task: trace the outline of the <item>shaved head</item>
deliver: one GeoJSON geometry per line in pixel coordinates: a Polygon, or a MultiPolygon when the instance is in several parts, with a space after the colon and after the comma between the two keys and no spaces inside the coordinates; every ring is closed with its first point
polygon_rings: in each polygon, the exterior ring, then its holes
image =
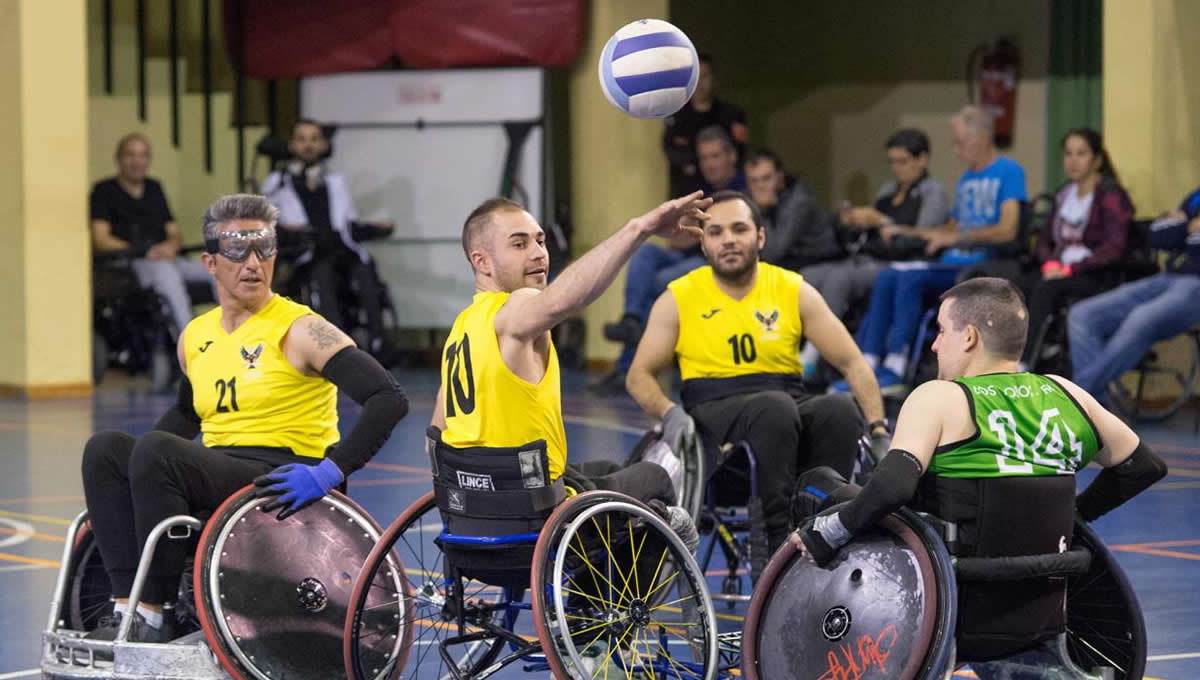
{"type": "Polygon", "coordinates": [[[983,346],[991,356],[1001,359],[1019,360],[1024,350],[1028,328],[1028,314],[1022,293],[1014,284],[1005,279],[990,277],[982,277],[967,280],[955,286],[942,295],[941,301],[953,301],[946,312],[956,331],[970,325],[977,329],[983,346]]]}
{"type": "Polygon", "coordinates": [[[462,245],[469,262],[472,250],[489,249],[490,245],[487,238],[489,232],[494,223],[493,216],[500,212],[524,212],[524,207],[514,201],[504,198],[493,198],[485,201],[473,210],[465,221],[462,233],[462,245]]]}

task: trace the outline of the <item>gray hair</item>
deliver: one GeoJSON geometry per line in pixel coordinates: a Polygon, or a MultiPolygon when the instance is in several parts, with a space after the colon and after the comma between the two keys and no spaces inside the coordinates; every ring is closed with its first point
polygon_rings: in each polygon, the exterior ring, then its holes
{"type": "Polygon", "coordinates": [[[203,236],[206,241],[218,239],[220,225],[237,220],[258,220],[272,228],[276,225],[280,211],[264,196],[252,194],[234,194],[224,196],[218,199],[208,207],[203,216],[203,236]]]}
{"type": "Polygon", "coordinates": [[[970,129],[991,139],[994,129],[994,123],[993,116],[984,108],[974,105],[966,105],[953,117],[962,121],[965,126],[970,129]]]}
{"type": "Polygon", "coordinates": [[[735,150],[733,142],[728,132],[719,125],[714,124],[701,129],[698,133],[696,139],[696,146],[703,142],[708,142],[717,141],[721,143],[727,152],[735,150]]]}

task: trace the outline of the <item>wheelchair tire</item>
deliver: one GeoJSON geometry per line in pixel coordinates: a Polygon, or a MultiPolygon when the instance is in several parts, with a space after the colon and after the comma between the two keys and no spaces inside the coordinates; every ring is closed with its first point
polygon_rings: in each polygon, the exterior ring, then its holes
{"type": "MultiPolygon", "coordinates": [[[[60,617],[73,630],[86,632],[95,629],[100,619],[112,613],[112,588],[96,541],[89,524],[84,524],[76,536],[70,563],[67,598],[60,617]]],[[[173,630],[176,637],[192,633],[200,628],[194,607],[192,595],[192,562],[189,558],[181,577],[178,598],[174,609],[175,617],[173,630]]]]}
{"type": "Polygon", "coordinates": [[[257,510],[269,499],[254,499],[254,486],[248,485],[231,496],[215,511],[202,532],[196,549],[194,583],[197,613],[208,644],[219,663],[234,680],[268,680],[286,677],[344,679],[342,632],[354,576],[382,532],[371,516],[348,498],[335,491],[283,521],[257,510]]]}
{"type": "Polygon", "coordinates": [[[1166,375],[1169,379],[1174,396],[1165,400],[1144,398],[1139,402],[1137,398],[1136,387],[1132,390],[1127,389],[1119,377],[1108,385],[1108,390],[1111,402],[1124,415],[1145,422],[1158,422],[1168,419],[1182,408],[1193,396],[1200,381],[1200,339],[1191,331],[1162,342],[1185,342],[1189,345],[1186,351],[1191,364],[1181,372],[1159,364],[1157,359],[1146,359],[1133,370],[1139,372],[1139,379],[1150,379],[1147,375],[1166,375]]]}
{"type": "Polygon", "coordinates": [[[95,629],[100,619],[112,613],[112,588],[105,570],[98,546],[88,524],[84,524],[75,537],[69,570],[69,589],[60,618],[68,623],[71,630],[88,631],[95,629]]]}
{"type": "Polygon", "coordinates": [[[1142,678],[1146,664],[1147,640],[1144,619],[1132,586],[1113,555],[1090,526],[1077,520],[1075,527],[1075,543],[1092,551],[1092,561],[1088,572],[1069,576],[1067,586],[1067,615],[1066,648],[1072,660],[1086,671],[1105,666],[1114,668],[1116,680],[1133,680],[1142,678]]]}
{"type": "MultiPolygon", "coordinates": [[[[347,612],[343,640],[343,653],[346,676],[354,680],[391,680],[402,677],[417,678],[430,669],[421,665],[429,653],[438,659],[437,678],[445,678],[449,672],[435,646],[455,625],[454,619],[445,615],[444,561],[441,552],[432,542],[443,527],[434,496],[431,490],[404,510],[382,534],[357,576],[347,612]],[[363,614],[376,607],[380,594],[401,604],[393,625],[385,619],[378,621],[375,630],[369,630],[363,614]],[[427,643],[412,668],[406,668],[414,636],[427,643]],[[369,644],[373,640],[396,640],[382,650],[369,644]],[[386,563],[399,580],[387,573],[380,575],[386,563]]],[[[460,673],[470,678],[494,663],[504,649],[504,640],[496,638],[469,643],[458,663],[460,673]]],[[[496,593],[492,602],[500,601],[499,590],[485,587],[464,593],[468,599],[478,599],[485,593],[496,593]]]]}
{"type": "Polygon", "coordinates": [[[742,635],[742,673],[747,680],[785,680],[789,678],[841,677],[847,668],[859,668],[855,678],[900,678],[904,680],[930,680],[943,677],[952,664],[957,594],[950,558],[934,531],[916,515],[904,509],[882,520],[877,528],[844,547],[834,562],[824,568],[818,567],[789,539],[775,554],[754,590],[742,635]],[[904,598],[914,591],[927,592],[934,605],[914,609],[904,598]],[[906,566],[907,574],[886,573],[874,580],[872,571],[883,571],[886,566],[906,566]],[[868,599],[896,589],[897,597],[855,603],[856,596],[868,599]],[[905,643],[909,654],[899,666],[898,645],[905,643]],[[893,633],[885,651],[879,649],[890,628],[893,633]],[[863,596],[858,593],[863,587],[878,589],[863,596]],[[890,604],[895,611],[880,612],[890,604]],[[805,658],[794,655],[800,649],[805,658]]]}
{"type": "Polygon", "coordinates": [[[626,677],[689,677],[710,680],[718,673],[718,646],[716,620],[705,579],[694,558],[662,518],[645,505],[617,492],[594,491],[576,495],[558,506],[543,528],[534,551],[530,588],[535,628],[552,675],[558,679],[599,677],[614,661],[617,672],[626,677]],[[634,567],[625,572],[612,556],[628,550],[634,567]],[[677,566],[668,578],[659,577],[667,558],[677,566]],[[657,605],[656,591],[664,589],[676,592],[657,605]]]}

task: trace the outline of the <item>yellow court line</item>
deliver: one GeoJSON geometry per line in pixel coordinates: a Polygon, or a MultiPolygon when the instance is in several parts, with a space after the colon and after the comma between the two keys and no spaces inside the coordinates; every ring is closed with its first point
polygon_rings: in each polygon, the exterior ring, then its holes
{"type": "Polygon", "coordinates": [[[84,501],[86,497],[79,495],[73,496],[52,496],[32,497],[10,498],[4,498],[0,499],[0,504],[39,503],[72,501],[77,502],[84,501]]]}
{"type": "Polygon", "coordinates": [[[30,514],[12,512],[10,511],[0,510],[0,517],[10,517],[10,518],[44,522],[65,526],[70,526],[72,520],[64,518],[30,514]]]}
{"type": "Polygon", "coordinates": [[[60,563],[56,561],[31,558],[0,552],[0,560],[50,567],[59,567],[60,563]]]}

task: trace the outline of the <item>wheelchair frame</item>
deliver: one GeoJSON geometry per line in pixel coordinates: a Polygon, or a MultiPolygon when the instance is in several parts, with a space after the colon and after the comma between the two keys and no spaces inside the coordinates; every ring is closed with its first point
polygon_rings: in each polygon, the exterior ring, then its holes
{"type": "MultiPolygon", "coordinates": [[[[703,665],[695,666],[657,654],[648,661],[640,656],[636,641],[632,660],[619,656],[619,664],[628,672],[639,667],[649,668],[655,677],[696,677],[710,679],[717,675],[719,644],[713,610],[698,566],[680,540],[657,514],[638,502],[613,492],[595,491],[578,494],[557,505],[540,531],[502,536],[466,536],[447,533],[439,518],[433,524],[442,526],[437,541],[458,546],[534,546],[529,583],[530,601],[525,603],[522,588],[479,580],[486,588],[499,588],[503,594],[494,603],[466,602],[463,570],[450,563],[441,549],[435,559],[443,560],[445,574],[439,576],[422,563],[417,569],[406,568],[394,550],[414,524],[438,511],[432,490],[408,507],[385,531],[356,580],[344,633],[344,653],[347,675],[352,678],[395,678],[405,671],[411,639],[413,607],[405,606],[404,635],[408,636],[396,656],[386,661],[391,667],[373,668],[368,675],[360,655],[358,624],[364,608],[363,596],[372,589],[377,574],[385,568],[420,573],[426,582],[417,587],[421,594],[413,597],[409,581],[396,597],[432,607],[430,614],[451,625],[452,635],[437,642],[440,659],[454,679],[485,678],[516,662],[524,661],[526,671],[551,671],[557,678],[575,677],[571,670],[588,668],[575,649],[574,638],[598,628],[602,630],[587,646],[597,643],[607,627],[637,618],[633,612],[613,620],[611,612],[583,630],[560,631],[573,641],[567,644],[549,627],[562,628],[567,620],[581,617],[569,613],[561,587],[564,571],[563,557],[556,552],[579,535],[579,531],[590,519],[609,511],[627,512],[654,528],[659,536],[665,537],[674,560],[683,555],[686,569],[702,586],[691,590],[701,605],[696,612],[706,621],[707,656],[703,665]],[[478,658],[468,657],[469,668],[462,669],[449,650],[463,644],[491,644],[478,658]],[[524,609],[532,612],[538,636],[532,641],[515,633],[516,616],[524,609]],[[553,575],[552,579],[539,578],[539,566],[553,575]],[[507,645],[509,653],[501,657],[507,645]]],[[[663,566],[661,561],[646,597],[669,583],[676,575],[658,577],[663,566]]],[[[660,650],[667,650],[667,640],[657,640],[660,650]]],[[[629,603],[630,613],[636,607],[633,597],[629,603]]],[[[421,526],[416,533],[424,533],[431,527],[421,526]]],[[[435,620],[425,626],[441,627],[435,620]]],[[[627,576],[624,587],[633,585],[627,576]]],[[[651,610],[666,606],[651,604],[651,610]]],[[[613,657],[611,650],[602,663],[613,657]]],[[[472,656],[478,646],[467,650],[472,656]]]]}

